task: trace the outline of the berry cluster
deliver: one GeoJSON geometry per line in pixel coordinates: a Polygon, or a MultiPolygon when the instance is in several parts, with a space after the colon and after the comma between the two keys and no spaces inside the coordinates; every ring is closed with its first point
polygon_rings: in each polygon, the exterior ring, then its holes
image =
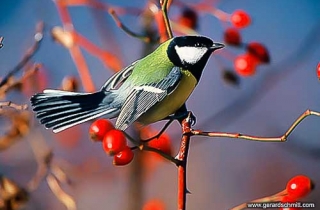
{"type": "Polygon", "coordinates": [[[231,46],[244,49],[245,53],[239,55],[233,58],[233,64],[235,71],[223,70],[223,79],[227,82],[235,85],[239,85],[239,80],[238,76],[247,77],[252,76],[256,73],[256,69],[258,65],[270,63],[270,58],[269,53],[266,47],[262,44],[258,42],[251,42],[247,44],[243,43],[240,31],[247,27],[251,24],[251,17],[246,11],[242,10],[235,10],[233,13],[229,14],[217,8],[210,9],[210,6],[206,5],[195,5],[187,7],[181,2],[176,5],[182,7],[181,12],[176,22],[180,27],[176,28],[179,32],[183,34],[196,33],[196,29],[199,24],[198,12],[200,11],[209,13],[217,18],[222,22],[226,22],[232,25],[226,28],[223,34],[224,43],[231,46]]]}
{"type": "Polygon", "coordinates": [[[134,154],[130,147],[127,144],[126,138],[123,132],[120,130],[115,129],[111,122],[109,120],[103,119],[99,119],[95,121],[94,121],[90,127],[89,134],[92,140],[102,142],[102,145],[104,150],[108,155],[113,156],[113,164],[116,165],[127,165],[133,160],[134,154]]]}
{"type": "Polygon", "coordinates": [[[237,10],[231,14],[230,22],[231,22],[233,26],[228,28],[224,31],[224,42],[230,46],[239,47],[245,47],[246,52],[237,56],[234,60],[234,67],[237,74],[244,77],[253,76],[256,72],[257,66],[261,64],[265,64],[270,62],[270,58],[269,53],[266,47],[260,43],[256,42],[251,42],[247,44],[242,43],[242,38],[240,32],[240,30],[246,27],[251,24],[251,19],[249,15],[245,11],[241,10],[237,10]]]}

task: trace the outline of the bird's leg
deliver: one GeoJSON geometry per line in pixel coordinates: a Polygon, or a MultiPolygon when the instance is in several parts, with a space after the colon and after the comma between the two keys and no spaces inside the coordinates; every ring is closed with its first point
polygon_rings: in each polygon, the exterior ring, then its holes
{"type": "Polygon", "coordinates": [[[169,116],[163,119],[166,120],[178,120],[181,124],[184,119],[189,118],[190,122],[191,125],[195,125],[196,121],[196,118],[191,111],[188,111],[185,104],[183,104],[174,114],[169,116]]]}
{"type": "Polygon", "coordinates": [[[193,125],[196,123],[196,118],[191,111],[187,111],[186,105],[185,104],[179,108],[174,114],[167,117],[162,120],[168,120],[168,121],[158,134],[150,138],[142,140],[142,141],[147,142],[160,137],[168,127],[174,120],[178,120],[181,123],[184,119],[188,118],[189,121],[190,119],[190,124],[193,125]]]}

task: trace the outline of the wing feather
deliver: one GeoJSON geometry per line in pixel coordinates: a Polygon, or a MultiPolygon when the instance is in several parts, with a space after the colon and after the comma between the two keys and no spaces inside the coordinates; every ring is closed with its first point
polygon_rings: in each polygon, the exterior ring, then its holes
{"type": "Polygon", "coordinates": [[[101,89],[107,91],[114,89],[118,89],[126,80],[132,73],[133,70],[136,64],[139,60],[137,60],[130,65],[120,71],[116,73],[111,77],[107,80],[101,89]]]}
{"type": "Polygon", "coordinates": [[[134,87],[130,93],[122,107],[121,111],[116,123],[116,128],[124,130],[136,120],[143,114],[156,104],[161,101],[169,94],[173,91],[178,84],[181,77],[181,73],[180,68],[174,67],[166,77],[162,80],[157,83],[146,84],[146,85],[134,87]]]}

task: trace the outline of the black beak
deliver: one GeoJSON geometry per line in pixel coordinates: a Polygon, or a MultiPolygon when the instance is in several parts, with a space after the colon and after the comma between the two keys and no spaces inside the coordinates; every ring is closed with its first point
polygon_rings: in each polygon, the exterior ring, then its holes
{"type": "Polygon", "coordinates": [[[225,47],[225,45],[221,43],[213,43],[213,45],[209,48],[214,51],[215,50],[220,49],[224,47],[225,47]]]}

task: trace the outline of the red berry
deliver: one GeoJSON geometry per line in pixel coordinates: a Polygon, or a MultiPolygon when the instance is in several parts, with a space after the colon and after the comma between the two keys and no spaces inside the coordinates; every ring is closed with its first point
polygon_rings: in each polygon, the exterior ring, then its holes
{"type": "Polygon", "coordinates": [[[155,148],[162,151],[163,152],[169,155],[171,155],[172,151],[170,139],[168,135],[164,134],[162,134],[158,139],[154,139],[149,142],[148,141],[148,146],[155,148]]]}
{"type": "Polygon", "coordinates": [[[238,30],[234,28],[229,28],[225,30],[224,35],[224,41],[225,43],[230,45],[239,46],[241,43],[241,36],[238,30]]]}
{"type": "Polygon", "coordinates": [[[110,121],[105,119],[99,119],[95,121],[91,124],[89,131],[89,134],[92,140],[97,141],[102,141],[104,137],[105,134],[109,131],[113,129],[114,129],[114,127],[110,121]]]}
{"type": "Polygon", "coordinates": [[[125,149],[124,149],[115,155],[113,160],[113,164],[117,166],[121,166],[129,164],[133,159],[134,155],[134,154],[130,147],[128,146],[126,146],[125,149]]]}
{"type": "Polygon", "coordinates": [[[189,8],[184,8],[186,9],[183,9],[182,13],[178,20],[178,22],[179,24],[192,29],[196,29],[198,24],[198,17],[197,13],[193,10],[189,8]]]}
{"type": "Polygon", "coordinates": [[[244,76],[245,77],[254,75],[256,71],[256,67],[258,63],[258,61],[255,57],[250,54],[247,53],[247,54],[240,55],[235,58],[234,62],[234,66],[236,71],[240,76],[244,76]]]}
{"type": "Polygon", "coordinates": [[[313,188],[313,185],[311,180],[309,177],[302,175],[298,175],[289,180],[286,187],[287,192],[289,197],[294,199],[298,199],[303,197],[310,193],[313,188]]]}
{"type": "Polygon", "coordinates": [[[150,200],[146,203],[144,205],[142,210],[164,210],[165,208],[165,206],[163,202],[157,199],[154,199],[150,200]]]}
{"type": "Polygon", "coordinates": [[[242,10],[237,10],[233,12],[231,16],[231,22],[234,26],[239,28],[243,28],[247,26],[251,23],[251,19],[249,15],[244,11],[242,10]]]}
{"type": "Polygon", "coordinates": [[[270,58],[269,53],[266,47],[260,43],[256,42],[252,42],[247,45],[247,49],[248,53],[249,53],[255,56],[260,62],[264,63],[268,63],[270,62],[270,58]]]}
{"type": "Polygon", "coordinates": [[[317,66],[317,74],[319,81],[320,79],[320,61],[317,66]]]}
{"type": "Polygon", "coordinates": [[[110,155],[114,155],[124,150],[127,145],[127,142],[125,136],[121,130],[119,130],[113,129],[115,130],[111,130],[106,133],[103,139],[103,148],[106,153],[110,155]]]}

